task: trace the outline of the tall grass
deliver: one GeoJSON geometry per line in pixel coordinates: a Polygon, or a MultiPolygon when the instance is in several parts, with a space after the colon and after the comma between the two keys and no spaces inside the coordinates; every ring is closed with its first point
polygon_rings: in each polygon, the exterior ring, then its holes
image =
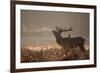
{"type": "Polygon", "coordinates": [[[25,48],[21,48],[21,60],[22,64],[24,62],[42,62],[47,61],[45,62],[50,61],[60,61],[67,60],[65,61],[70,60],[80,60],[89,59],[89,50],[87,50],[83,52],[81,52],[79,48],[67,49],[66,51],[62,48],[56,48],[58,47],[52,48],[45,48],[45,50],[42,46],[40,49],[36,49],[32,48],[34,49],[25,48]]]}

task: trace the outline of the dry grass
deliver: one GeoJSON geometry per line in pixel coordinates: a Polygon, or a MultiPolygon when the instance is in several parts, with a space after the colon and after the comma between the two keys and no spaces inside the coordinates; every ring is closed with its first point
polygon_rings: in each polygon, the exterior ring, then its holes
{"type": "Polygon", "coordinates": [[[65,61],[70,60],[80,60],[89,59],[89,50],[87,50],[83,52],[81,52],[79,48],[69,49],[68,48],[65,53],[65,50],[62,48],[51,48],[47,49],[49,48],[45,49],[43,49],[42,46],[40,50],[33,50],[35,49],[31,50],[27,48],[22,48],[21,51],[21,60],[22,64],[24,62],[42,62],[47,61],[45,62],[50,61],[60,61],[67,60],[65,61]]]}

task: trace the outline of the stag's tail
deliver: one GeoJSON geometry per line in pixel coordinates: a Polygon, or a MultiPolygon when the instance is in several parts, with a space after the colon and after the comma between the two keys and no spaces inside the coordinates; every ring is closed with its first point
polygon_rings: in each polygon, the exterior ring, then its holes
{"type": "Polygon", "coordinates": [[[84,43],[85,45],[85,39],[83,38],[81,38],[81,41],[80,46],[79,46],[81,51],[84,52],[85,50],[84,43]]]}

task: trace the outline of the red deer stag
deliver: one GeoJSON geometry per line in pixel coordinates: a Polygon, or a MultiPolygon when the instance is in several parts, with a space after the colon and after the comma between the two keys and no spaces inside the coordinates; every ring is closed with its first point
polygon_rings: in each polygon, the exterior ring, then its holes
{"type": "Polygon", "coordinates": [[[61,27],[57,27],[55,28],[57,29],[52,31],[56,39],[56,42],[65,49],[66,52],[66,48],[69,48],[67,47],[71,48],[75,48],[79,47],[82,52],[85,51],[84,42],[85,44],[85,39],[81,37],[77,37],[71,38],[69,34],[69,37],[65,37],[65,38],[61,36],[61,33],[64,32],[68,31],[72,31],[72,30],[71,26],[69,29],[66,29],[66,27],[62,29],[61,27]]]}

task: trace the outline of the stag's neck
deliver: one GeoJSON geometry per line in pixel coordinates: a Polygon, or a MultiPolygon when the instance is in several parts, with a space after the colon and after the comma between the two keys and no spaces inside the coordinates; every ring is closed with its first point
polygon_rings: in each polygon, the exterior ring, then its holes
{"type": "Polygon", "coordinates": [[[56,41],[60,46],[62,41],[63,41],[63,37],[61,35],[57,35],[59,36],[56,36],[56,41]]]}

